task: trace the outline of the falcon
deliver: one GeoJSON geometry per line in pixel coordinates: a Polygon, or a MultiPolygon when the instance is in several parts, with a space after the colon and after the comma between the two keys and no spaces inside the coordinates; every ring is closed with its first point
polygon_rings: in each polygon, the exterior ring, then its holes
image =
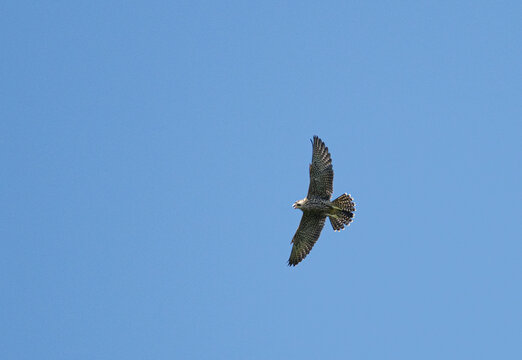
{"type": "Polygon", "coordinates": [[[352,222],[355,210],[355,204],[351,196],[345,193],[334,200],[330,201],[333,191],[333,170],[331,156],[327,148],[324,143],[318,136],[314,136],[311,141],[313,146],[312,161],[309,168],[310,178],[310,182],[307,197],[297,201],[293,204],[293,208],[302,210],[303,214],[298,228],[292,240],[293,245],[288,263],[289,266],[295,266],[307,256],[318,239],[328,216],[332,227],[336,231],[342,230],[352,222]]]}

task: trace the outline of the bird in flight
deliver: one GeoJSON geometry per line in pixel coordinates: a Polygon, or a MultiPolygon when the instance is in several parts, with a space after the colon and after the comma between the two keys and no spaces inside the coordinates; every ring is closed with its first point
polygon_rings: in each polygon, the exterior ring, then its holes
{"type": "Polygon", "coordinates": [[[314,136],[312,142],[313,149],[312,162],[309,167],[310,177],[310,182],[307,197],[294,203],[292,208],[302,210],[303,214],[298,228],[292,240],[293,247],[288,262],[288,266],[295,266],[307,256],[318,239],[325,223],[326,217],[329,217],[332,228],[336,231],[344,229],[345,225],[349,225],[352,221],[355,210],[355,204],[351,196],[345,193],[340,196],[333,201],[330,201],[333,191],[333,170],[331,157],[329,152],[323,141],[318,136],[314,136]]]}

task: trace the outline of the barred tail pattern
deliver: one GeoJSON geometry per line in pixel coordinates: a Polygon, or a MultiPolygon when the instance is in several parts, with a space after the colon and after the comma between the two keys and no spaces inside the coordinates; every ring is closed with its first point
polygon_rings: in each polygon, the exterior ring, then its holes
{"type": "Polygon", "coordinates": [[[332,227],[335,231],[339,231],[344,229],[345,225],[349,225],[352,221],[354,216],[355,208],[355,204],[351,196],[345,193],[340,196],[331,203],[336,209],[333,210],[333,213],[329,216],[332,227]]]}

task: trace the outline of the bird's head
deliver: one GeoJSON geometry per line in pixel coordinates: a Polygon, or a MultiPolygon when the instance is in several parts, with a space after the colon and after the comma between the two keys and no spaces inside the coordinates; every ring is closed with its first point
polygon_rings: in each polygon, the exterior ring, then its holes
{"type": "Polygon", "coordinates": [[[303,205],[305,201],[303,198],[303,200],[299,200],[294,203],[293,206],[294,209],[298,209],[302,208],[303,205]]]}

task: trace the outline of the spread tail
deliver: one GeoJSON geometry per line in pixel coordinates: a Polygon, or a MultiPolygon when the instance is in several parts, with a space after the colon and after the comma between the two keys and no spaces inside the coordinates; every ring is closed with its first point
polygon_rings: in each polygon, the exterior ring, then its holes
{"type": "Polygon", "coordinates": [[[329,216],[332,227],[335,231],[343,230],[346,224],[347,226],[352,222],[355,210],[355,204],[351,196],[345,193],[340,196],[331,203],[334,207],[332,212],[329,216]]]}

